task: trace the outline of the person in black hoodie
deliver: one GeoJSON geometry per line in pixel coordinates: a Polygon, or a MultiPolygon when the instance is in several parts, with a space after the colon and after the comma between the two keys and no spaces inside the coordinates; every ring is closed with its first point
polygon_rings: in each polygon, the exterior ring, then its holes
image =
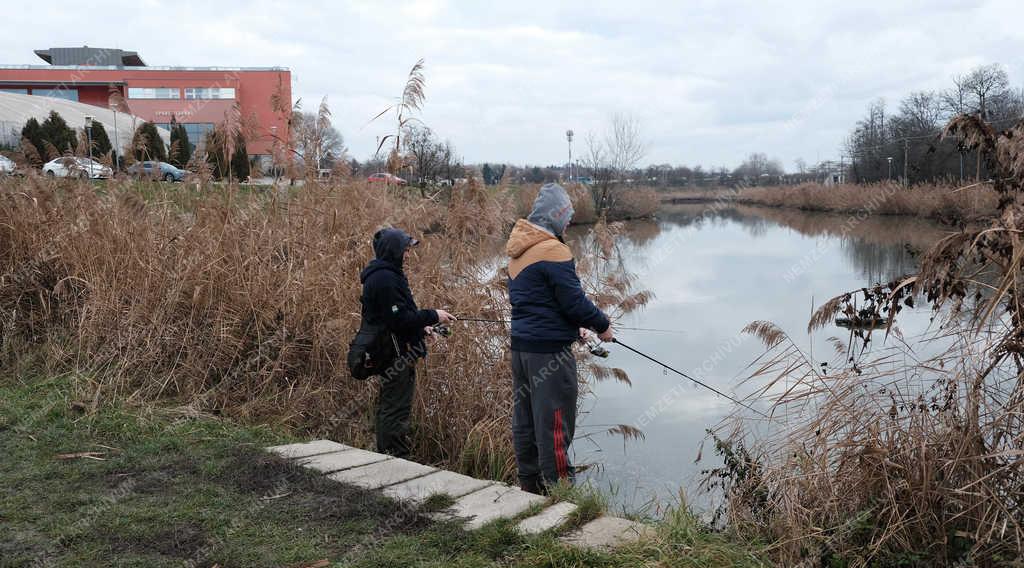
{"type": "Polygon", "coordinates": [[[442,309],[431,310],[419,309],[414,300],[406,277],[403,271],[405,253],[419,242],[398,228],[385,228],[374,234],[373,243],[375,257],[362,272],[360,276],[363,287],[361,299],[363,316],[369,324],[383,324],[389,333],[396,351],[396,358],[382,376],[376,423],[377,451],[400,457],[408,456],[410,449],[409,435],[411,409],[414,392],[416,360],[426,355],[425,337],[432,333],[432,325],[456,321],[451,314],[442,309]]]}

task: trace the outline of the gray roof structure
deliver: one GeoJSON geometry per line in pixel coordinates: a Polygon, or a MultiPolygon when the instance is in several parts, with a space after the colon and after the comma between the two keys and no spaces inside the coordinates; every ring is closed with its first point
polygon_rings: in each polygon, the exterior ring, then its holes
{"type": "Polygon", "coordinates": [[[83,46],[81,47],[55,47],[47,49],[35,50],[34,53],[49,64],[57,66],[102,66],[125,67],[142,67],[146,65],[137,52],[123,50],[115,48],[96,48],[83,46]]]}

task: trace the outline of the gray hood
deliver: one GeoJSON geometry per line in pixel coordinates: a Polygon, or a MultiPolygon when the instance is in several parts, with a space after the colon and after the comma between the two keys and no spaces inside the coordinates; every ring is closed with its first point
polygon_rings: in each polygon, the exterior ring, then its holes
{"type": "Polygon", "coordinates": [[[528,217],[528,221],[547,230],[556,236],[562,236],[572,218],[574,211],[570,198],[565,189],[556,183],[549,183],[542,186],[538,195],[533,205],[533,209],[528,217]]]}

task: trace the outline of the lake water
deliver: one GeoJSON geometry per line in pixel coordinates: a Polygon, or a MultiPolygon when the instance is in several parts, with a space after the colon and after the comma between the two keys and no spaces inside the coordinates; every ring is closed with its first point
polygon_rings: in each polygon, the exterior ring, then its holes
{"type": "MultiPolygon", "coordinates": [[[[807,334],[807,324],[812,308],[842,293],[914,271],[914,250],[924,249],[947,232],[943,227],[918,219],[882,217],[861,220],[854,217],[736,206],[715,211],[704,205],[667,206],[656,222],[629,223],[619,248],[627,270],[637,275],[637,286],[655,294],[646,307],[619,320],[621,326],[677,330],[682,333],[619,330],[619,339],[725,392],[744,392],[738,381],[746,376],[745,368],[765,351],[759,339],[739,333],[749,322],[766,319],[780,327],[817,360],[832,359],[828,337],[848,334],[838,327],[807,334]]],[[[700,471],[719,464],[711,443],[706,444],[700,464],[694,462],[707,428],[712,428],[733,410],[730,402],[617,346],[610,344],[607,365],[626,370],[633,386],[610,380],[598,382],[584,404],[574,448],[577,461],[601,464],[584,475],[610,496],[615,508],[655,511],[649,503],[669,504],[683,487],[689,501],[705,509],[709,500],[696,489],[700,471]],[[644,439],[625,441],[604,432],[613,424],[643,425],[644,439]]],[[[930,313],[918,311],[904,314],[899,324],[907,337],[927,331],[930,313]]]]}

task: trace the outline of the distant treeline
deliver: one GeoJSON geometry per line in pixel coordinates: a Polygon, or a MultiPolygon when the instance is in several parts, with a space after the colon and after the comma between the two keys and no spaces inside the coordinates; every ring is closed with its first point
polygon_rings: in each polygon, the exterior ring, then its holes
{"type": "Polygon", "coordinates": [[[1024,117],[1024,91],[1011,87],[1007,72],[998,63],[979,67],[966,74],[954,78],[950,87],[940,91],[919,91],[911,93],[901,100],[895,113],[887,113],[886,102],[881,99],[871,104],[865,117],[857,122],[845,145],[849,163],[847,170],[848,180],[860,183],[887,180],[905,180],[910,184],[941,179],[967,179],[988,176],[976,153],[961,151],[958,138],[953,137],[940,141],[942,130],[950,118],[962,114],[979,114],[998,129],[1008,128],[1024,117]]]}

